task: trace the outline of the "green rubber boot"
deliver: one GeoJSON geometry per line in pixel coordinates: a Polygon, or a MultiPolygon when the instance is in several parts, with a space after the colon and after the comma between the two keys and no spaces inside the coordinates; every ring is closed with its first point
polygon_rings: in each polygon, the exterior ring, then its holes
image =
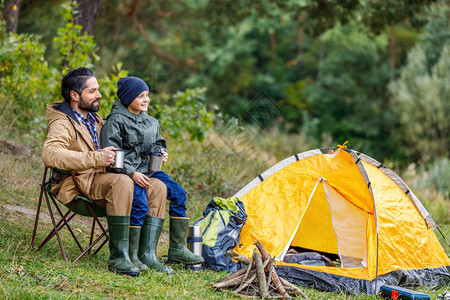
{"type": "Polygon", "coordinates": [[[135,226],[130,226],[129,250],[129,254],[131,262],[138,268],[140,272],[141,272],[149,268],[138,259],[138,251],[140,243],[141,227],[135,226]]]}
{"type": "Polygon", "coordinates": [[[156,256],[156,250],[161,231],[165,219],[151,216],[145,216],[144,223],[142,226],[138,254],[139,260],[143,263],[150,268],[169,275],[173,274],[173,269],[164,265],[160,263],[156,256]]]}
{"type": "Polygon", "coordinates": [[[189,221],[189,218],[177,217],[170,217],[170,245],[168,253],[168,262],[173,263],[182,263],[188,265],[192,265],[199,264],[204,262],[203,256],[196,255],[187,249],[186,245],[187,241],[187,229],[189,221]]]}
{"type": "Polygon", "coordinates": [[[108,263],[108,269],[113,272],[132,276],[136,276],[140,275],[139,269],[135,266],[134,266],[129,257],[128,251],[129,249],[129,242],[128,238],[130,217],[128,216],[108,216],[107,219],[109,231],[109,241],[110,257],[108,263]]]}

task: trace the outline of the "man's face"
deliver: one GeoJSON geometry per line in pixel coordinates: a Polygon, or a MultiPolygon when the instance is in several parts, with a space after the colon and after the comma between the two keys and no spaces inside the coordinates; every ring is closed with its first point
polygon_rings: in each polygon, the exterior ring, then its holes
{"type": "Polygon", "coordinates": [[[90,77],[86,82],[86,88],[81,92],[78,107],[80,109],[89,112],[97,112],[99,109],[99,99],[102,97],[99,91],[99,85],[95,77],[90,77]]]}

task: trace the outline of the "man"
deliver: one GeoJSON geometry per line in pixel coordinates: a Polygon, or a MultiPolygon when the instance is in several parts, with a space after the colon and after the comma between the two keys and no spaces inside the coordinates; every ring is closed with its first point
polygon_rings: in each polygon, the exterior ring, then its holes
{"type": "MultiPolygon", "coordinates": [[[[63,204],[71,202],[75,196],[81,193],[89,198],[97,205],[106,209],[109,232],[109,239],[110,257],[108,263],[109,270],[121,274],[127,274],[133,276],[139,275],[139,270],[131,261],[129,257],[129,232],[130,214],[133,198],[133,181],[127,175],[121,174],[107,173],[105,168],[113,163],[115,159],[115,148],[111,146],[99,149],[99,134],[103,124],[103,120],[97,113],[99,109],[99,101],[102,96],[99,91],[99,85],[93,73],[90,69],[83,67],[69,71],[64,77],[61,86],[64,101],[60,103],[52,103],[47,105],[47,118],[48,134],[44,146],[42,155],[45,165],[50,168],[54,169],[52,191],[63,204]],[[69,175],[57,170],[73,170],[75,174],[75,180],[69,175]]],[[[164,184],[160,181],[155,179],[150,182],[151,186],[149,200],[159,203],[165,202],[167,191],[164,184]]]]}

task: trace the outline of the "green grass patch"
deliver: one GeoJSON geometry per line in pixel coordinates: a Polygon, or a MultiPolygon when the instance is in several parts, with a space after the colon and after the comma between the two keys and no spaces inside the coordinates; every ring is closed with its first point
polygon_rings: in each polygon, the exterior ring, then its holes
{"type": "MultiPolygon", "coordinates": [[[[38,251],[30,247],[35,211],[39,194],[39,185],[42,179],[43,167],[40,155],[40,149],[25,148],[18,152],[0,151],[0,298],[5,299],[191,299],[240,299],[230,293],[211,289],[210,284],[226,276],[226,273],[207,270],[196,272],[176,266],[174,276],[168,276],[151,271],[143,273],[140,277],[132,278],[111,273],[106,269],[109,252],[106,245],[96,256],[85,256],[77,264],[65,263],[55,238],[38,251]]],[[[267,137],[262,137],[259,145],[255,140],[249,139],[235,146],[245,149],[257,149],[256,154],[247,156],[229,146],[234,142],[231,137],[213,137],[201,143],[183,143],[171,149],[171,161],[163,168],[184,186],[189,194],[188,211],[192,224],[201,217],[202,212],[213,196],[229,197],[260,173],[278,161],[294,153],[289,154],[277,150],[282,143],[289,144],[288,138],[284,137],[274,141],[267,137]]],[[[439,215],[437,219],[445,236],[450,238],[450,223],[447,211],[449,199],[422,185],[415,191],[419,199],[426,197],[424,204],[433,216],[436,211],[439,215]]],[[[382,299],[377,296],[353,296],[341,293],[328,293],[306,288],[305,293],[312,299],[382,299]]],[[[64,229],[62,235],[69,258],[74,259],[80,251],[64,229]]],[[[89,234],[89,223],[74,220],[74,232],[81,238],[87,238],[89,234]]],[[[167,231],[169,222],[165,222],[162,236],[158,249],[158,256],[166,255],[168,247],[167,231]]],[[[37,244],[41,241],[50,229],[50,224],[41,220],[38,227],[37,244]]],[[[435,289],[417,289],[429,294],[434,298],[445,290],[450,290],[450,285],[435,289]]],[[[446,253],[450,256],[450,249],[445,243],[444,239],[436,233],[446,253]]],[[[416,175],[412,174],[407,181],[411,185],[416,175]]],[[[293,145],[288,145],[288,149],[294,149],[293,145]]],[[[309,149],[298,149],[297,153],[309,149]]],[[[301,141],[293,140],[296,144],[301,141]]]]}

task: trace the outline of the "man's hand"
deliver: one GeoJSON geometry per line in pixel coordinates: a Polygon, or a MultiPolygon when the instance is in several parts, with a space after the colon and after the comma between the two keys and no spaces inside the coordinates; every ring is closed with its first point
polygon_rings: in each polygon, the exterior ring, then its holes
{"type": "Polygon", "coordinates": [[[168,159],[168,154],[165,150],[164,152],[164,149],[160,149],[159,152],[163,153],[162,162],[165,163],[168,159]]]}
{"type": "Polygon", "coordinates": [[[115,159],[115,155],[116,155],[115,151],[118,150],[118,149],[113,146],[108,146],[103,149],[103,153],[105,158],[105,166],[107,167],[114,163],[115,159]]]}
{"type": "Polygon", "coordinates": [[[132,180],[139,186],[143,188],[150,186],[149,179],[149,177],[148,177],[142,173],[135,171],[132,177],[132,180]]]}

